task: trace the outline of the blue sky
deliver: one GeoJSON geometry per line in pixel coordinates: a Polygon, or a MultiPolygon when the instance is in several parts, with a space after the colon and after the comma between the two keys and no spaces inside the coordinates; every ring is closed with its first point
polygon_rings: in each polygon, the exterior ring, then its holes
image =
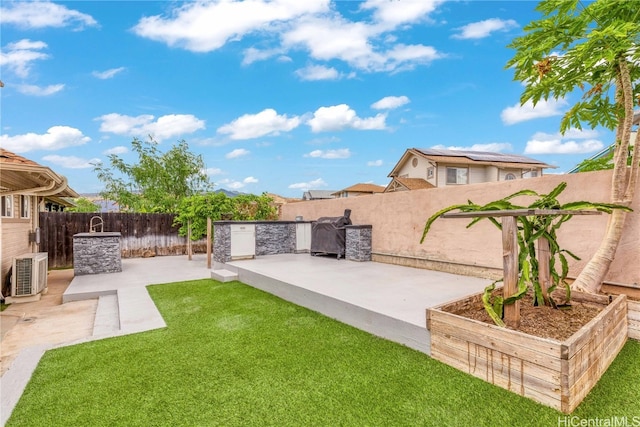
{"type": "Polygon", "coordinates": [[[614,133],[601,129],[558,133],[561,116],[582,95],[520,107],[522,86],[504,66],[514,53],[506,47],[528,22],[538,18],[533,1],[499,1],[368,0],[364,1],[293,0],[222,0],[206,2],[141,1],[3,2],[1,13],[1,115],[0,146],[38,162],[67,177],[72,188],[81,193],[96,193],[102,188],[91,166],[114,152],[128,162],[136,162],[129,142],[152,134],[163,151],[184,138],[193,152],[203,156],[211,180],[220,188],[258,194],[265,191],[296,198],[309,189],[338,190],[360,182],[388,185],[388,174],[407,148],[454,148],[504,152],[525,155],[558,166],[552,173],[565,172],[611,143],[614,133]]]}

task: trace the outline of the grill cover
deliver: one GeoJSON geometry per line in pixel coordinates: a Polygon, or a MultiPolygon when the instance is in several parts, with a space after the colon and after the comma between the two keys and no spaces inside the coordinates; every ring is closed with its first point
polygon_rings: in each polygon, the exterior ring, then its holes
{"type": "Polygon", "coordinates": [[[351,224],[350,214],[352,210],[346,209],[343,216],[339,217],[322,217],[312,223],[311,238],[311,246],[310,251],[311,255],[324,254],[336,254],[338,259],[345,256],[345,226],[351,224]]]}

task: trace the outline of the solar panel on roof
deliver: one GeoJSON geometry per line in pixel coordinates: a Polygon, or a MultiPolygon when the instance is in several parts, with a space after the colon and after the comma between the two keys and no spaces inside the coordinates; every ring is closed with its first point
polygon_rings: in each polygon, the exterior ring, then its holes
{"type": "Polygon", "coordinates": [[[430,149],[416,149],[425,155],[430,156],[465,157],[475,161],[505,162],[514,163],[536,163],[543,164],[543,162],[523,156],[508,154],[480,151],[458,150],[430,149]]]}

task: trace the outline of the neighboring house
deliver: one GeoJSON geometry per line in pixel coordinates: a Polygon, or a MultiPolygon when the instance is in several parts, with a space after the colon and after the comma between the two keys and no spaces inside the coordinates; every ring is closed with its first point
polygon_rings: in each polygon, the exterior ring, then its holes
{"type": "Polygon", "coordinates": [[[0,148],[0,204],[1,254],[0,275],[2,288],[6,283],[6,278],[14,257],[27,253],[38,252],[38,246],[35,242],[35,232],[39,225],[39,217],[38,212],[46,210],[47,206],[53,210],[61,210],[66,206],[74,206],[65,198],[74,198],[80,196],[69,187],[66,178],[55,173],[49,168],[6,150],[0,148]]]}
{"type": "Polygon", "coordinates": [[[359,183],[333,193],[332,195],[336,198],[341,198],[358,196],[375,194],[384,192],[385,187],[373,184],[363,183],[359,183]]]}
{"type": "Polygon", "coordinates": [[[449,185],[459,185],[537,177],[542,175],[544,169],[554,167],[538,160],[518,155],[489,152],[459,150],[425,149],[411,148],[406,151],[388,176],[393,179],[384,191],[388,192],[408,190],[420,188],[443,187],[449,185]]]}
{"type": "Polygon", "coordinates": [[[305,192],[304,191],[302,198],[302,200],[308,201],[309,200],[333,199],[335,197],[333,195],[334,191],[328,190],[309,190],[305,192]]]}

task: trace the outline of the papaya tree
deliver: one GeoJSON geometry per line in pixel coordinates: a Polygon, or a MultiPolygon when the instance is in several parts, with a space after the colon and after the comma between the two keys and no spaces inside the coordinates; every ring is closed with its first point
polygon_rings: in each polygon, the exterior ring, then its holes
{"type": "MultiPolygon", "coordinates": [[[[560,132],[564,133],[571,128],[582,129],[584,124],[593,129],[600,126],[615,130],[615,144],[610,199],[611,203],[629,206],[633,200],[640,168],[640,151],[637,143],[631,148],[630,141],[635,102],[640,101],[640,10],[636,1],[598,0],[591,2],[576,0],[547,0],[539,3],[536,9],[542,16],[524,27],[524,35],[513,40],[509,46],[516,52],[506,66],[515,71],[515,79],[525,84],[525,88],[520,100],[522,104],[530,101],[535,105],[541,100],[564,99],[581,94],[581,99],[573,104],[560,121],[560,132]]],[[[604,237],[598,249],[572,285],[574,289],[591,292],[598,292],[614,257],[621,238],[627,210],[617,209],[610,215],[604,237]]]]}

